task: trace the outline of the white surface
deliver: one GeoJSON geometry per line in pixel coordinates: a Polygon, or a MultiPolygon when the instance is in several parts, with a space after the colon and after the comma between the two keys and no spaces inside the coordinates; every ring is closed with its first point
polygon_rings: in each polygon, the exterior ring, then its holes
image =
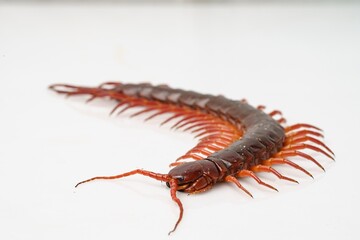
{"type": "Polygon", "coordinates": [[[110,175],[138,168],[142,168],[164,173],[168,171],[167,165],[195,144],[191,135],[157,127],[158,120],[143,124],[141,118],[108,117],[108,112],[114,104],[100,101],[85,105],[82,99],[65,99],[49,92],[47,86],[53,83],[64,82],[92,86],[107,81],[167,83],[171,86],[214,94],[222,94],[235,99],[247,98],[253,105],[264,104],[271,109],[281,109],[289,123],[307,122],[324,128],[327,143],[336,153],[336,163],[315,154],[328,171],[324,174],[311,164],[302,164],[315,175],[315,181],[294,170],[284,167],[277,169],[301,181],[299,185],[283,182],[264,174],[263,178],[279,188],[279,193],[269,191],[249,180],[242,181],[256,197],[251,199],[230,184],[222,184],[207,193],[190,196],[179,194],[185,209],[183,221],[170,239],[359,239],[357,219],[359,215],[359,165],[358,142],[359,135],[360,21],[360,5],[285,6],[281,5],[176,6],[160,7],[111,5],[103,6],[10,6],[0,5],[0,147],[0,239],[7,239],[165,239],[177,218],[178,210],[170,198],[168,189],[164,184],[139,176],[112,182],[95,182],[74,190],[74,184],[83,179],[97,175],[110,175]]]}

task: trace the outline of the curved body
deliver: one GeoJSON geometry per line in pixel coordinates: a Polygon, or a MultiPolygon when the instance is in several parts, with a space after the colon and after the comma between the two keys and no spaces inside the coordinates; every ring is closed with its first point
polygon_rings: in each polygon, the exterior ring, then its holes
{"type": "Polygon", "coordinates": [[[109,98],[118,102],[112,113],[122,107],[121,113],[133,107],[143,107],[141,111],[133,115],[156,112],[147,119],[166,113],[174,114],[163,123],[178,119],[173,127],[182,128],[187,127],[194,132],[199,132],[198,136],[202,136],[199,144],[193,149],[173,163],[174,168],[167,174],[161,174],[139,169],[129,172],[113,176],[105,176],[95,177],[81,182],[77,185],[98,179],[113,179],[120,178],[135,174],[141,174],[158,180],[165,181],[170,188],[172,198],[178,205],[180,209],[180,216],[172,231],[174,231],[182,218],[183,210],[182,204],[176,196],[176,190],[191,193],[206,191],[219,181],[232,182],[248,194],[252,196],[240,183],[236,178],[241,177],[251,177],[260,184],[275,190],[277,189],[264,182],[256,176],[255,172],[268,172],[274,174],[279,178],[295,182],[295,180],[284,176],[270,166],[277,164],[286,164],[296,168],[311,176],[311,174],[301,167],[288,159],[287,157],[298,156],[311,161],[323,169],[321,165],[311,156],[300,151],[304,149],[310,149],[321,153],[333,159],[333,152],[317,137],[322,137],[321,130],[309,124],[296,124],[285,128],[280,124],[284,122],[283,118],[276,120],[272,117],[281,115],[280,111],[274,111],[269,114],[264,113],[262,106],[255,108],[244,101],[231,100],[221,96],[216,96],[177,89],[173,89],[165,85],[155,86],[148,84],[126,84],[110,82],[94,88],[82,87],[63,84],[58,84],[50,86],[52,90],[69,96],[87,94],[91,95],[90,100],[100,97],[109,98]],[[191,162],[183,162],[177,161],[188,158],[195,160],[191,162]]]}
{"type": "MultiPolygon", "coordinates": [[[[143,98],[152,101],[158,101],[188,107],[218,116],[245,130],[245,135],[240,139],[236,141],[226,148],[216,152],[203,159],[205,161],[210,161],[214,166],[206,162],[205,171],[212,172],[211,177],[214,182],[220,181],[224,181],[227,175],[233,175],[244,169],[248,169],[260,163],[264,160],[268,159],[282,148],[285,138],[285,130],[280,124],[271,117],[263,112],[242,101],[238,101],[230,100],[222,96],[216,96],[177,89],[173,89],[166,86],[152,86],[148,84],[121,84],[113,89],[114,91],[138,98],[143,98]]],[[[168,174],[175,175],[173,174],[181,175],[186,170],[183,170],[184,166],[179,166],[174,169],[168,174]]],[[[190,164],[203,164],[202,162],[192,163],[190,164]]]]}

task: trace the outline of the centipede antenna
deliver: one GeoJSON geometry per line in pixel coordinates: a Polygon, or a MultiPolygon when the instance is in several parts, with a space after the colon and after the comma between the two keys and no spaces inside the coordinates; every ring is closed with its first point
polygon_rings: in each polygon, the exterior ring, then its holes
{"type": "Polygon", "coordinates": [[[166,182],[170,180],[170,177],[166,174],[161,174],[148,171],[140,169],[137,169],[135,170],[117,175],[109,176],[97,176],[80,182],[75,185],[75,188],[82,184],[96,180],[112,180],[121,178],[137,174],[143,175],[157,180],[166,182]]]}
{"type": "Polygon", "coordinates": [[[169,235],[176,230],[177,227],[181,221],[183,216],[183,207],[181,202],[179,198],[177,198],[176,193],[178,187],[177,183],[175,179],[171,179],[169,182],[170,186],[170,190],[171,196],[173,201],[176,202],[179,207],[180,211],[178,219],[174,226],[174,228],[167,234],[169,235]]]}
{"type": "Polygon", "coordinates": [[[170,186],[170,191],[172,200],[177,203],[178,206],[180,210],[179,216],[177,221],[175,224],[173,229],[168,233],[169,235],[176,230],[177,227],[182,219],[183,213],[183,207],[181,202],[179,198],[177,198],[176,193],[178,187],[177,183],[175,179],[171,179],[169,175],[167,174],[161,174],[148,171],[140,169],[135,170],[117,175],[109,176],[99,176],[88,179],[80,182],[75,185],[75,188],[82,184],[97,180],[110,180],[117,179],[137,174],[143,175],[160,181],[169,182],[170,186]]]}

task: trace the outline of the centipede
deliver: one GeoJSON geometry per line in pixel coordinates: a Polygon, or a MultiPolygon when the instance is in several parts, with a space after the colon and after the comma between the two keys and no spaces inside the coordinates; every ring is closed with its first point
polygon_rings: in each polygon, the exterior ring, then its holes
{"type": "Polygon", "coordinates": [[[257,173],[263,172],[271,174],[282,180],[298,183],[298,181],[284,175],[274,168],[274,165],[284,165],[296,169],[313,178],[311,173],[292,159],[294,157],[311,162],[321,169],[325,171],[324,167],[311,154],[303,150],[309,150],[330,159],[335,161],[335,154],[324,142],[323,130],[313,125],[305,123],[288,125],[280,110],[265,112],[265,106],[261,105],[256,107],[252,106],[245,100],[232,100],[220,95],[201,94],[197,92],[171,88],[167,85],[152,85],[148,83],[137,83],[106,82],[95,87],[89,87],[66,84],[55,84],[48,86],[51,91],[68,96],[83,95],[89,96],[87,103],[99,98],[111,100],[116,104],[109,114],[122,113],[130,109],[136,110],[131,117],[147,114],[146,121],[159,116],[166,116],[161,124],[173,123],[171,128],[190,132],[199,140],[195,146],[170,164],[171,170],[166,174],[138,169],[111,176],[96,176],[77,183],[75,187],[96,180],[114,180],[138,174],[160,181],[165,182],[170,191],[171,200],[178,205],[179,211],[178,218],[169,234],[175,231],[182,220],[184,211],[183,205],[177,195],[178,191],[190,194],[200,193],[210,190],[216,183],[225,182],[233,184],[249,196],[254,197],[241,183],[241,179],[248,177],[265,187],[278,192],[277,188],[262,180],[257,173]]]}

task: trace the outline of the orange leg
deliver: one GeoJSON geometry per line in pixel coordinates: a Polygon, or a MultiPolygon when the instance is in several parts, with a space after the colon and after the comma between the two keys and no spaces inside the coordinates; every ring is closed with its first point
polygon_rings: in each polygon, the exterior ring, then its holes
{"type": "Polygon", "coordinates": [[[299,143],[299,144],[292,145],[292,144],[287,145],[282,149],[285,150],[295,150],[310,149],[321,153],[333,160],[335,160],[334,157],[333,157],[327,153],[323,150],[317,147],[307,144],[303,143],[299,143]]]}
{"type": "Polygon", "coordinates": [[[114,89],[114,88],[122,85],[122,83],[116,82],[105,82],[101,84],[100,83],[99,88],[106,90],[110,90],[114,89]]]}
{"type": "Polygon", "coordinates": [[[190,154],[195,153],[199,154],[199,153],[204,155],[207,156],[211,155],[212,154],[211,152],[206,150],[202,148],[198,149],[192,149],[185,154],[190,154]]]}
{"type": "Polygon", "coordinates": [[[285,128],[285,131],[288,132],[292,131],[296,129],[302,128],[306,128],[315,129],[319,131],[323,131],[321,129],[315,126],[308,124],[302,123],[298,123],[300,124],[296,124],[285,128]]]}
{"type": "Polygon", "coordinates": [[[297,183],[299,182],[291,178],[285,176],[280,173],[270,166],[263,165],[259,164],[251,168],[252,171],[257,172],[265,172],[272,173],[280,179],[281,179],[297,183]]]}
{"type": "Polygon", "coordinates": [[[221,125],[214,125],[216,126],[211,125],[209,126],[205,126],[191,131],[191,133],[195,133],[203,131],[206,132],[216,131],[220,131],[226,133],[228,133],[232,134],[234,131],[229,130],[229,128],[225,126],[221,125]]]}
{"type": "Polygon", "coordinates": [[[262,164],[267,166],[271,166],[277,164],[286,164],[299,170],[303,172],[309,176],[313,178],[312,174],[311,174],[306,170],[300,166],[293,162],[287,159],[283,158],[269,158],[271,159],[265,160],[262,163],[262,164]]]}
{"type": "Polygon", "coordinates": [[[171,106],[167,108],[159,111],[151,115],[144,120],[147,121],[157,116],[167,113],[171,112],[175,113],[179,112],[179,110],[175,111],[177,110],[171,108],[171,106]]]}
{"type": "Polygon", "coordinates": [[[233,141],[232,136],[233,138],[234,133],[231,131],[217,130],[213,129],[212,131],[207,131],[207,130],[200,133],[195,136],[194,138],[197,138],[205,135],[206,136],[211,136],[208,134],[213,134],[222,135],[223,137],[227,137],[231,140],[229,141],[233,141]]]}
{"type": "Polygon", "coordinates": [[[122,110],[117,113],[117,115],[119,115],[132,108],[137,107],[144,107],[146,108],[151,105],[147,100],[139,99],[135,99],[130,102],[128,102],[127,106],[122,109],[122,110]]]}
{"type": "Polygon", "coordinates": [[[164,106],[158,105],[160,106],[154,106],[152,107],[148,106],[144,106],[145,108],[131,115],[130,117],[135,117],[145,113],[157,110],[157,111],[163,107],[164,106]]]}
{"type": "Polygon", "coordinates": [[[163,121],[160,125],[163,125],[174,119],[176,119],[176,118],[184,116],[184,113],[177,113],[175,114],[163,121]]]}
{"type": "Polygon", "coordinates": [[[185,117],[176,122],[171,128],[173,129],[177,127],[178,126],[183,123],[187,123],[189,121],[197,119],[201,119],[203,117],[202,114],[201,114],[197,112],[191,112],[193,113],[182,114],[186,116],[185,117]]]}
{"type": "Polygon", "coordinates": [[[278,119],[277,121],[279,124],[286,123],[287,120],[286,119],[282,117],[283,118],[278,119]]]}
{"type": "Polygon", "coordinates": [[[319,140],[309,136],[301,136],[299,137],[291,137],[286,139],[285,144],[285,145],[292,144],[302,143],[308,141],[312,142],[313,143],[317,144],[323,147],[327,150],[334,156],[335,156],[334,152],[322,142],[319,140]]]}
{"type": "Polygon", "coordinates": [[[189,124],[194,123],[196,123],[184,129],[183,131],[187,131],[192,129],[195,128],[205,126],[213,126],[219,124],[224,124],[218,120],[204,120],[200,121],[193,121],[189,124]]]}
{"type": "MultiPolygon", "coordinates": [[[[203,115],[199,117],[194,119],[191,119],[177,126],[176,129],[180,129],[185,126],[191,124],[195,123],[199,123],[207,121],[214,121],[210,116],[206,115],[203,115]]],[[[186,131],[185,129],[184,131],[186,131]]]]}
{"type": "Polygon", "coordinates": [[[278,115],[282,116],[282,112],[278,110],[274,110],[268,114],[272,117],[276,115],[278,115]]]}
{"type": "Polygon", "coordinates": [[[312,157],[309,155],[302,152],[300,152],[296,150],[285,150],[280,152],[275,155],[277,157],[282,157],[280,158],[287,157],[300,156],[306,159],[311,161],[317,165],[320,168],[324,171],[325,171],[324,167],[317,161],[312,157]]]}
{"type": "Polygon", "coordinates": [[[182,156],[181,156],[174,161],[177,162],[183,159],[191,158],[192,159],[197,160],[201,160],[205,158],[195,153],[188,153],[190,154],[186,154],[182,156]]]}
{"type": "Polygon", "coordinates": [[[242,190],[246,193],[251,197],[253,198],[253,196],[247,189],[243,187],[240,183],[234,176],[228,175],[229,176],[225,177],[225,181],[227,182],[231,182],[233,183],[242,190]]]}
{"type": "Polygon", "coordinates": [[[122,106],[128,103],[127,101],[123,101],[119,103],[110,111],[109,115],[111,115],[118,109],[122,106]]]}
{"type": "Polygon", "coordinates": [[[224,148],[219,146],[214,145],[212,141],[206,141],[204,142],[202,141],[200,142],[196,145],[194,149],[197,148],[206,148],[212,151],[218,151],[224,148]]]}
{"type": "Polygon", "coordinates": [[[266,106],[262,105],[258,105],[260,106],[257,106],[257,109],[262,111],[262,110],[266,109],[266,106]]]}
{"type": "Polygon", "coordinates": [[[215,139],[226,144],[230,143],[228,142],[233,142],[234,140],[234,139],[228,136],[223,135],[220,133],[213,133],[215,134],[205,136],[202,138],[200,138],[200,140],[211,139],[215,139]]]}
{"type": "Polygon", "coordinates": [[[101,96],[94,95],[92,96],[85,101],[85,103],[89,103],[96,99],[97,98],[101,96]]]}
{"type": "Polygon", "coordinates": [[[264,182],[258,177],[255,174],[255,173],[249,170],[242,170],[236,175],[239,177],[251,177],[256,181],[257,181],[258,184],[265,186],[272,189],[276,191],[279,191],[276,188],[264,182]]]}
{"type": "Polygon", "coordinates": [[[287,133],[286,136],[287,137],[298,137],[302,136],[313,135],[319,137],[324,137],[321,133],[309,130],[299,130],[301,131],[287,133]]]}

